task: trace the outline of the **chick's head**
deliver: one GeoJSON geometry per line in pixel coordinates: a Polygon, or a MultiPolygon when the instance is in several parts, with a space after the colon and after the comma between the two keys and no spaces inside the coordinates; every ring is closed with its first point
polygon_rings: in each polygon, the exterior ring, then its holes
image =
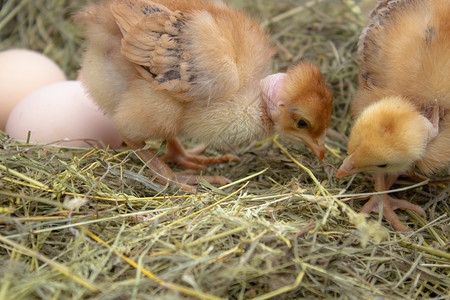
{"type": "Polygon", "coordinates": [[[278,109],[277,115],[274,121],[278,133],[283,136],[296,141],[301,140],[312,150],[319,159],[323,158],[325,151],[325,140],[326,130],[330,123],[332,108],[332,97],[317,66],[307,62],[302,62],[289,69],[283,81],[277,97],[278,109]]]}
{"type": "Polygon", "coordinates": [[[337,178],[364,171],[375,173],[400,173],[409,169],[415,161],[419,160],[424,154],[428,138],[428,130],[430,123],[425,117],[421,115],[413,105],[401,97],[395,96],[388,96],[374,103],[366,108],[356,120],[351,132],[347,148],[348,155],[337,172],[337,178]]]}

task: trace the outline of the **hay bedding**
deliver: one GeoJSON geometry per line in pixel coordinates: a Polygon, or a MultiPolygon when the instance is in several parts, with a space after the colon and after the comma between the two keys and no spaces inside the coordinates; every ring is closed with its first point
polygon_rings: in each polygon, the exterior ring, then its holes
{"type": "MultiPolygon", "coordinates": [[[[12,140],[2,132],[0,156],[0,299],[266,299],[331,298],[354,299],[384,298],[389,299],[422,298],[448,299],[450,280],[448,181],[413,182],[408,179],[397,184],[398,196],[420,203],[426,210],[429,219],[425,220],[409,212],[399,212],[400,216],[415,233],[410,237],[391,231],[390,226],[373,215],[366,221],[356,212],[373,188],[370,178],[363,174],[337,181],[333,173],[345,153],[345,136],[351,123],[348,114],[349,101],[357,85],[356,41],[364,22],[365,10],[373,4],[348,1],[236,1],[232,3],[259,17],[272,33],[272,40],[278,51],[273,68],[279,70],[305,57],[319,64],[334,94],[334,114],[327,142],[329,150],[323,163],[319,163],[305,147],[297,148],[281,143],[275,138],[255,143],[237,151],[242,161],[211,167],[208,173],[228,176],[234,182],[220,189],[204,183],[193,196],[152,183],[142,163],[129,150],[83,149],[29,144],[12,140]]],[[[9,0],[1,2],[0,23],[0,49],[24,47],[42,51],[62,66],[71,79],[76,77],[83,42],[80,29],[69,18],[85,1],[53,0],[9,0]]],[[[153,149],[164,149],[157,143],[151,143],[153,149]]]]}

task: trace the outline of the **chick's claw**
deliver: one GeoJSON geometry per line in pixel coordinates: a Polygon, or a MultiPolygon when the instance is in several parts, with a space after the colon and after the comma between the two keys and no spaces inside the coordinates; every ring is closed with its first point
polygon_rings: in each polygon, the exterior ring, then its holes
{"type": "Polygon", "coordinates": [[[395,230],[402,231],[410,230],[406,225],[402,223],[394,211],[394,210],[399,209],[407,209],[411,210],[415,212],[421,216],[426,217],[425,211],[419,206],[411,203],[405,200],[402,200],[391,197],[388,195],[376,195],[371,197],[369,201],[364,205],[360,211],[362,213],[366,213],[368,214],[372,212],[379,213],[380,198],[383,202],[383,216],[392,226],[395,230]]]}
{"type": "Polygon", "coordinates": [[[426,214],[424,210],[419,206],[411,203],[405,200],[402,200],[394,198],[388,196],[392,210],[400,209],[404,210],[407,209],[411,210],[415,212],[419,215],[423,217],[426,217],[426,214]]]}
{"type": "Polygon", "coordinates": [[[206,170],[205,165],[215,164],[232,161],[237,161],[240,159],[236,156],[231,154],[220,156],[212,157],[208,157],[200,155],[199,154],[203,153],[207,146],[202,146],[195,148],[191,150],[185,150],[181,143],[177,139],[167,140],[167,147],[168,151],[166,155],[162,156],[160,159],[164,161],[172,161],[185,168],[191,169],[206,170]]]}

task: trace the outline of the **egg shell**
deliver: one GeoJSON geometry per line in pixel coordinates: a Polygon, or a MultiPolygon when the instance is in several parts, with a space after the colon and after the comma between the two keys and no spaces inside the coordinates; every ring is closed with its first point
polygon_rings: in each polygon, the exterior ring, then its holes
{"type": "Polygon", "coordinates": [[[64,73],[58,65],[46,56],[37,52],[25,49],[12,49],[0,52],[0,130],[4,130],[8,116],[16,104],[25,96],[36,89],[54,82],[65,81],[66,77],[64,73]]]}
{"type": "Polygon", "coordinates": [[[15,106],[8,119],[5,131],[12,137],[21,140],[26,140],[29,130],[31,134],[29,141],[43,143],[53,143],[66,146],[85,147],[96,144],[94,140],[101,141],[105,144],[109,144],[111,148],[117,148],[123,143],[120,135],[113,123],[92,101],[79,81],[65,81],[48,85],[40,88],[32,92],[26,96],[15,106]],[[60,141],[64,139],[91,139],[91,141],[60,141]]]}

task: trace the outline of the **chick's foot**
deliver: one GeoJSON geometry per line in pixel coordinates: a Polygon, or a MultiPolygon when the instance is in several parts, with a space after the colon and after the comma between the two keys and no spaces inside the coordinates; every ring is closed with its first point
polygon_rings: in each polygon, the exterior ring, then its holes
{"type": "Polygon", "coordinates": [[[145,142],[140,141],[126,140],[125,141],[131,148],[135,150],[137,155],[146,163],[151,172],[151,177],[162,184],[176,184],[181,190],[192,193],[196,192],[196,188],[192,185],[196,185],[200,184],[200,180],[204,180],[212,184],[224,185],[232,181],[222,176],[211,176],[193,175],[175,172],[168,166],[151,150],[145,148],[145,142]]]}
{"type": "Polygon", "coordinates": [[[388,196],[390,195],[376,195],[372,196],[368,202],[364,205],[360,211],[362,213],[368,213],[372,212],[379,213],[379,208],[380,200],[382,200],[383,208],[383,216],[392,226],[396,230],[400,231],[404,231],[408,230],[408,227],[400,221],[394,210],[399,209],[407,209],[411,210],[424,217],[426,216],[425,211],[419,206],[411,203],[405,200],[401,200],[388,196]]]}
{"type": "Polygon", "coordinates": [[[229,154],[221,156],[212,157],[208,157],[200,155],[206,148],[206,146],[201,146],[197,148],[190,150],[185,150],[181,143],[177,139],[167,140],[167,147],[168,151],[164,156],[160,157],[161,160],[166,161],[172,161],[185,168],[191,169],[206,170],[205,165],[215,164],[232,161],[238,161],[239,159],[236,155],[229,154]]]}

